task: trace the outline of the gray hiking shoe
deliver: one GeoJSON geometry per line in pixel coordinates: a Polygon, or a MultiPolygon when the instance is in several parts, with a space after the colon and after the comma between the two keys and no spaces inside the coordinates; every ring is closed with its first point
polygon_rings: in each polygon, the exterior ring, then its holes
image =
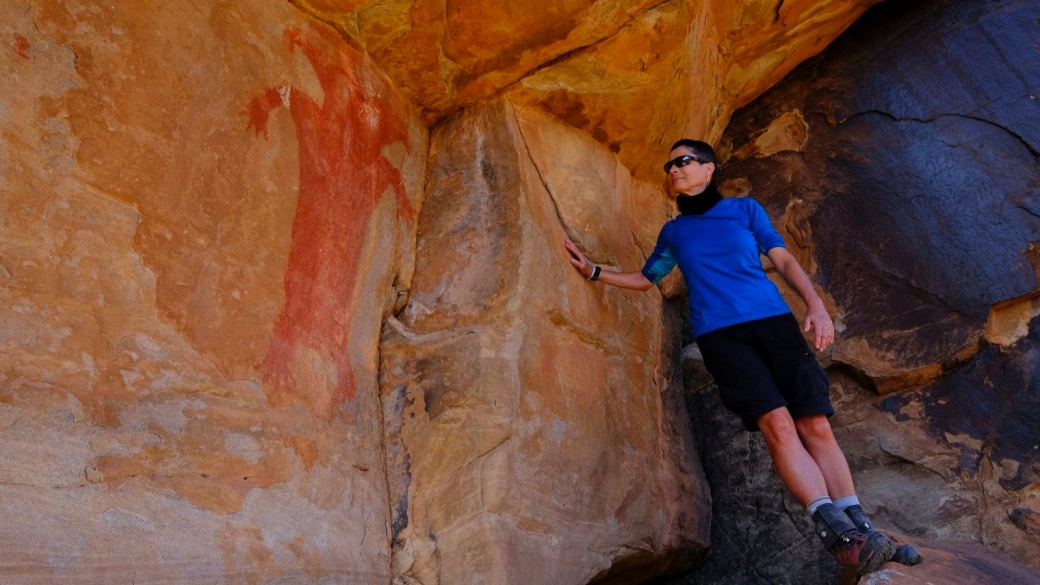
{"type": "MultiPolygon", "coordinates": [[[[872,522],[859,505],[853,505],[845,509],[844,512],[853,523],[859,531],[867,534],[878,533],[872,522]]],[[[891,560],[907,566],[911,566],[919,564],[923,561],[923,557],[920,553],[913,545],[907,544],[903,544],[897,546],[891,560]]]]}
{"type": "Polygon", "coordinates": [[[863,575],[877,570],[892,558],[895,552],[895,544],[880,532],[864,534],[851,523],[848,517],[832,504],[823,504],[813,515],[816,534],[839,564],[854,571],[858,575],[863,575]]]}

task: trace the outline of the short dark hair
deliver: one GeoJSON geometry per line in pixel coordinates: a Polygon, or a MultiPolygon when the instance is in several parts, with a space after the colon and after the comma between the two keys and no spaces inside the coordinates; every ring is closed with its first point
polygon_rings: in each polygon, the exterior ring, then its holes
{"type": "Polygon", "coordinates": [[[710,162],[718,165],[715,153],[713,149],[708,143],[698,140],[684,138],[677,141],[672,145],[671,150],[681,147],[685,147],[691,149],[696,158],[703,162],[710,162]]]}

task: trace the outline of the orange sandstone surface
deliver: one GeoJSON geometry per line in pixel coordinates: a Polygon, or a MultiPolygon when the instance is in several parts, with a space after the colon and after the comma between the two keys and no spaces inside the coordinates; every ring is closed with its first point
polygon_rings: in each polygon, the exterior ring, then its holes
{"type": "Polygon", "coordinates": [[[0,130],[2,138],[0,336],[0,582],[113,582],[141,578],[169,581],[255,583],[277,578],[374,582],[389,581],[388,508],[376,387],[379,328],[393,301],[393,283],[408,280],[425,162],[426,131],[369,58],[287,4],[211,3],[185,9],[162,3],[127,3],[117,8],[91,2],[0,3],[0,36],[24,35],[27,59],[5,46],[0,58],[13,90],[4,94],[0,130]]]}
{"type": "Polygon", "coordinates": [[[548,7],[518,2],[196,0],[186,3],[73,0],[0,0],[0,226],[0,581],[14,583],[143,581],[257,583],[266,582],[453,583],[477,574],[493,581],[526,566],[530,583],[584,583],[598,575],[623,580],[692,563],[705,547],[710,502],[674,389],[679,317],[663,297],[590,290],[566,263],[559,240],[569,233],[598,261],[632,269],[647,255],[668,212],[656,172],[664,145],[684,134],[716,139],[731,113],[841,33],[871,2],[580,2],[548,7]]]}

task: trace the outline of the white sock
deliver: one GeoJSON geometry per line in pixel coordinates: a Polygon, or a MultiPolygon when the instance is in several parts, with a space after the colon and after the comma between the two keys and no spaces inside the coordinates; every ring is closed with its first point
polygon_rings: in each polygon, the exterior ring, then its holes
{"type": "Polygon", "coordinates": [[[843,511],[847,508],[856,505],[860,505],[860,502],[858,496],[854,495],[839,498],[839,499],[833,502],[835,506],[839,509],[843,511]]]}
{"type": "Polygon", "coordinates": [[[833,503],[830,497],[824,496],[816,499],[809,503],[806,507],[807,512],[811,517],[819,507],[825,504],[831,504],[833,503]]]}

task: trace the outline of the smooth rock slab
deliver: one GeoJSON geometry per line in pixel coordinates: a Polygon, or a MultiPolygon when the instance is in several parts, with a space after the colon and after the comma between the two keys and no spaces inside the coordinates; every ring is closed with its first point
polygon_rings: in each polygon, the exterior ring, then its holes
{"type": "MultiPolygon", "coordinates": [[[[927,559],[927,563],[913,567],[906,567],[895,564],[888,564],[881,570],[857,581],[858,585],[914,585],[941,584],[945,585],[1018,584],[1040,583],[1040,572],[1028,569],[1017,564],[1012,560],[985,547],[973,543],[932,541],[914,538],[913,543],[927,559]]],[[[851,578],[841,583],[853,583],[851,578]]]]}
{"type": "Polygon", "coordinates": [[[677,311],[665,312],[660,294],[618,290],[584,280],[569,264],[562,244],[566,232],[579,236],[599,261],[633,269],[642,265],[642,253],[625,225],[638,189],[610,153],[587,137],[542,114],[500,102],[468,110],[436,128],[431,141],[431,171],[419,230],[415,276],[408,305],[383,329],[382,390],[393,511],[394,571],[403,582],[442,583],[585,583],[599,576],[625,583],[687,565],[702,552],[707,538],[709,495],[686,425],[677,360],[677,311]],[[596,208],[578,204],[594,196],[596,208]],[[565,164],[583,158],[584,167],[565,164]]]}

